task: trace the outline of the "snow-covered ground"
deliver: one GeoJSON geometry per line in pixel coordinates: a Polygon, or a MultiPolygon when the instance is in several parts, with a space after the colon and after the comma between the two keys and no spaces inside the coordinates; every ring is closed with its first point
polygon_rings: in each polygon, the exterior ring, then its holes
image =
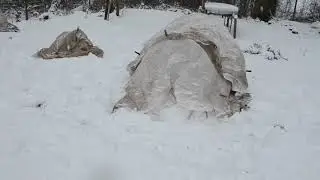
{"type": "Polygon", "coordinates": [[[147,115],[123,109],[111,114],[112,105],[124,94],[123,88],[129,76],[125,66],[136,57],[135,51],[139,51],[146,40],[172,20],[180,15],[179,13],[128,9],[121,18],[112,17],[108,23],[95,15],[90,15],[86,18],[81,12],[65,17],[56,17],[48,22],[30,21],[20,23],[21,33],[0,33],[0,180],[7,180],[184,180],[188,179],[193,180],[318,180],[320,176],[320,121],[318,113],[320,109],[319,80],[320,34],[308,25],[284,21],[280,21],[270,25],[252,20],[240,20],[239,25],[238,43],[244,50],[254,43],[267,43],[280,51],[288,60],[269,61],[262,55],[246,55],[247,68],[253,71],[247,75],[253,99],[250,110],[227,119],[219,120],[212,117],[205,119],[200,117],[187,120],[188,113],[173,107],[163,112],[159,121],[153,121],[147,115]],[[71,30],[80,26],[94,43],[105,51],[105,57],[101,60],[92,55],[87,57],[46,61],[31,57],[39,48],[48,47],[62,31],[71,30]],[[294,28],[300,34],[293,34],[288,28],[294,28]]]}

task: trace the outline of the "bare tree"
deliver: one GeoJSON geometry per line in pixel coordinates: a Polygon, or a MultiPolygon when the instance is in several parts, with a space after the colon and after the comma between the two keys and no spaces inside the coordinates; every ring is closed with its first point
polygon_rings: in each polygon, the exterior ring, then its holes
{"type": "Polygon", "coordinates": [[[241,17],[247,17],[248,15],[250,2],[252,1],[248,0],[239,0],[237,3],[237,4],[239,8],[238,16],[239,15],[241,17]]]}
{"type": "Polygon", "coordinates": [[[319,0],[313,0],[310,5],[309,12],[310,19],[313,21],[320,20],[320,2],[317,1],[319,0]]]}
{"type": "Polygon", "coordinates": [[[113,0],[115,1],[116,11],[116,16],[119,16],[120,14],[120,5],[119,1],[121,0],[113,0]]]}
{"type": "Polygon", "coordinates": [[[108,20],[109,7],[109,3],[111,2],[108,2],[112,0],[105,0],[105,13],[104,20],[108,20]]]}
{"type": "Polygon", "coordinates": [[[109,14],[113,12],[116,8],[116,16],[120,16],[120,0],[105,0],[105,14],[104,18],[105,20],[109,20],[109,14]]]}
{"type": "Polygon", "coordinates": [[[305,16],[306,7],[307,5],[307,0],[303,0],[302,5],[300,8],[298,15],[298,16],[303,17],[305,16]]]}
{"type": "Polygon", "coordinates": [[[259,19],[267,22],[268,21],[274,16],[275,16],[276,11],[278,3],[278,0],[256,0],[254,4],[254,7],[251,12],[251,16],[254,18],[259,18],[259,19]]]}
{"type": "Polygon", "coordinates": [[[28,6],[28,0],[24,0],[25,16],[25,19],[28,20],[29,19],[28,6]]]}
{"type": "Polygon", "coordinates": [[[201,3],[202,10],[205,10],[205,6],[206,0],[202,0],[201,3]]]}
{"type": "Polygon", "coordinates": [[[293,13],[292,20],[295,20],[296,12],[297,8],[297,4],[298,0],[295,0],[295,4],[293,13]]]}

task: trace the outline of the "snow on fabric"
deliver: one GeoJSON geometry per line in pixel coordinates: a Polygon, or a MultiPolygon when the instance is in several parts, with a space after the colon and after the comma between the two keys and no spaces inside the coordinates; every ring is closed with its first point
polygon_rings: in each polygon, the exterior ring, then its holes
{"type": "Polygon", "coordinates": [[[237,14],[238,12],[238,7],[235,6],[230,4],[223,3],[207,2],[205,4],[205,9],[209,12],[216,14],[237,14]]]}
{"type": "Polygon", "coordinates": [[[81,29],[77,28],[78,29],[68,32],[64,32],[59,35],[49,48],[44,48],[37,52],[35,55],[44,59],[49,59],[60,58],[73,57],[86,56],[90,53],[92,53],[99,57],[103,57],[103,50],[95,46],[94,47],[92,42],[91,42],[87,36],[81,29]]]}
{"type": "Polygon", "coordinates": [[[184,16],[174,21],[165,28],[165,30],[158,33],[148,42],[136,60],[129,64],[129,69],[132,76],[126,90],[126,94],[115,107],[127,106],[131,108],[154,113],[158,113],[167,103],[172,104],[177,104],[191,111],[212,112],[218,116],[232,115],[234,112],[238,112],[247,105],[242,101],[247,92],[248,83],[246,78],[245,59],[239,47],[225,28],[221,25],[214,22],[210,16],[204,15],[191,15],[184,16]]]}

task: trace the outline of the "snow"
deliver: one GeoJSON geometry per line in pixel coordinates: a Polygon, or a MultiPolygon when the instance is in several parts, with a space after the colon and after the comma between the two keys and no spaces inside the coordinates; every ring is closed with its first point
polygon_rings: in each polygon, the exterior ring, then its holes
{"type": "Polygon", "coordinates": [[[283,57],[280,51],[280,49],[275,49],[270,46],[271,45],[264,43],[266,44],[253,43],[253,45],[250,45],[246,50],[245,48],[244,53],[255,54],[260,54],[264,56],[266,60],[277,60],[282,59],[287,60],[287,58],[283,57]]]}
{"type": "Polygon", "coordinates": [[[263,56],[246,54],[247,69],[252,70],[248,75],[249,86],[253,99],[250,109],[227,119],[206,118],[200,114],[187,121],[188,112],[174,107],[164,110],[159,121],[153,121],[146,115],[136,112],[122,109],[111,115],[112,106],[124,93],[123,89],[129,76],[125,66],[136,57],[135,51],[139,51],[151,36],[182,13],[127,9],[120,18],[112,16],[109,22],[94,14],[88,15],[78,12],[68,16],[55,17],[45,22],[33,20],[19,23],[20,33],[0,33],[0,179],[17,180],[33,179],[60,180],[150,180],[208,179],[231,180],[287,180],[318,180],[320,176],[320,124],[318,112],[320,104],[318,72],[319,66],[319,51],[320,35],[308,25],[286,21],[279,21],[269,25],[262,22],[240,19],[238,41],[240,47],[244,50],[254,43],[267,43],[280,51],[288,60],[268,61],[263,56]],[[92,41],[105,51],[105,56],[102,60],[92,55],[87,57],[46,61],[33,58],[32,54],[42,47],[47,47],[61,31],[71,30],[80,26],[92,41]],[[294,27],[300,34],[291,34],[288,27],[294,27]]]}
{"type": "Polygon", "coordinates": [[[238,12],[238,7],[235,6],[230,4],[223,3],[207,2],[206,1],[205,6],[206,10],[209,12],[216,14],[237,14],[238,12]]]}
{"type": "Polygon", "coordinates": [[[8,22],[6,17],[0,13],[0,24],[2,24],[8,22]]]}
{"type": "Polygon", "coordinates": [[[320,30],[320,21],[317,21],[311,24],[311,28],[318,29],[320,30]]]}

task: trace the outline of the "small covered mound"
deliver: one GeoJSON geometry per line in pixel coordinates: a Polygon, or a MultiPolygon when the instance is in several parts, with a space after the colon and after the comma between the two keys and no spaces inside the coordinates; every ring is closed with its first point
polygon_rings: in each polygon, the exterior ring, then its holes
{"type": "Polygon", "coordinates": [[[163,30],[155,35],[145,46],[136,60],[130,63],[128,67],[131,76],[126,88],[126,95],[115,104],[114,110],[121,107],[127,107],[148,113],[156,114],[161,110],[168,105],[176,104],[190,111],[206,112],[210,112],[217,116],[229,116],[247,107],[247,104],[250,96],[247,92],[248,83],[246,78],[245,59],[240,49],[226,28],[219,24],[215,24],[211,16],[201,15],[190,15],[179,18],[171,23],[163,30]]]}
{"type": "Polygon", "coordinates": [[[5,17],[7,16],[5,16],[0,13],[0,32],[19,32],[19,28],[16,26],[8,22],[7,18],[5,17]]]}
{"type": "Polygon", "coordinates": [[[49,48],[44,48],[37,52],[35,56],[45,59],[63,58],[72,57],[87,56],[90,52],[98,57],[103,57],[104,51],[96,46],[94,46],[87,36],[81,29],[77,28],[76,30],[69,32],[65,32],[61,33],[51,45],[49,48]]]}

